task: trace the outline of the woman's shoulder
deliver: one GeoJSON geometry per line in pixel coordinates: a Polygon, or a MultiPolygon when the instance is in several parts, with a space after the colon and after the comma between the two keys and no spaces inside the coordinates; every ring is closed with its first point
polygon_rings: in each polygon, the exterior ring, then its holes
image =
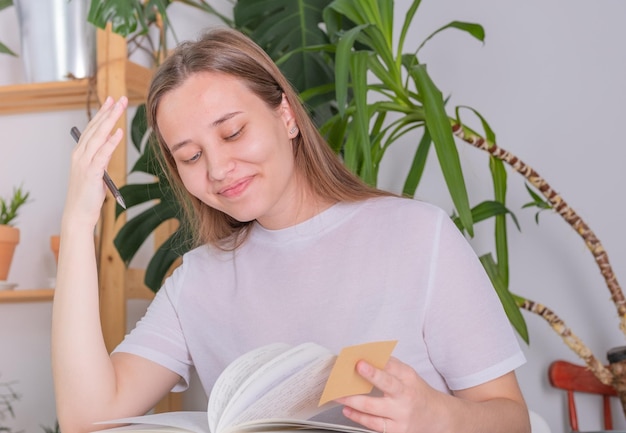
{"type": "Polygon", "coordinates": [[[369,199],[363,204],[362,208],[364,212],[369,212],[373,215],[378,214],[387,217],[394,215],[405,218],[413,216],[423,218],[428,218],[439,219],[447,215],[444,210],[440,207],[431,203],[415,199],[396,196],[388,196],[369,199]]]}

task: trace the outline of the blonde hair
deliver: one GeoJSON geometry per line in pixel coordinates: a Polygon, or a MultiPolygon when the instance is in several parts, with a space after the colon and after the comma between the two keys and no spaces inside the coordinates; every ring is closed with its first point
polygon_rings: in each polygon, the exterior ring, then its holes
{"type": "Polygon", "coordinates": [[[161,152],[157,152],[176,195],[182,204],[185,218],[195,236],[194,244],[210,243],[224,249],[236,248],[246,237],[251,222],[241,222],[222,212],[208,206],[187,192],[178,173],[176,165],[160,132],[156,120],[160,100],[167,93],[182,85],[191,74],[202,72],[218,72],[228,74],[239,79],[272,109],[279,108],[284,94],[291,107],[300,133],[292,141],[294,152],[295,166],[315,194],[322,199],[332,201],[357,201],[390,194],[367,185],[346,168],[320,134],[300,100],[296,92],[268,55],[253,41],[238,31],[227,28],[217,28],[207,32],[198,41],[181,43],[157,70],[150,85],[146,107],[148,122],[155,132],[161,152]]]}

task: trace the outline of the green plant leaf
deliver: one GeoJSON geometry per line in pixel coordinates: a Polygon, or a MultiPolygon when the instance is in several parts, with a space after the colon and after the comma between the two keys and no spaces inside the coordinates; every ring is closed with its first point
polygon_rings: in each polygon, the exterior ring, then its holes
{"type": "Polygon", "coordinates": [[[187,232],[180,228],[167,238],[167,239],[157,250],[151,259],[147,266],[144,280],[144,284],[154,292],[156,293],[162,285],[168,270],[176,260],[189,250],[189,245],[187,241],[187,232]]]}
{"type": "Polygon", "coordinates": [[[172,203],[164,200],[145,210],[127,221],[118,232],[114,239],[114,244],[125,264],[128,265],[139,249],[154,230],[163,222],[177,217],[177,212],[172,203]]]}
{"type": "MultiPolygon", "coordinates": [[[[377,176],[374,172],[373,167],[369,133],[369,112],[367,104],[367,64],[369,52],[360,51],[355,53],[351,57],[351,73],[354,86],[354,104],[356,109],[354,113],[355,133],[355,139],[352,143],[356,145],[354,151],[360,154],[357,160],[362,161],[358,173],[365,182],[373,186],[376,185],[377,176]]],[[[348,147],[345,152],[348,152],[348,147]]]]}
{"type": "Polygon", "coordinates": [[[14,221],[18,215],[18,211],[23,205],[27,203],[30,195],[30,192],[23,191],[23,186],[18,187],[14,187],[13,192],[10,199],[5,199],[0,196],[0,225],[7,225],[12,226],[14,221]]]}
{"type": "MultiPolygon", "coordinates": [[[[128,184],[124,185],[120,188],[120,192],[123,197],[128,208],[155,200],[163,199],[164,195],[161,182],[152,182],[154,183],[138,184],[128,184]]],[[[120,207],[116,209],[116,217],[125,211],[120,207]]]]}
{"type": "Polygon", "coordinates": [[[404,20],[399,39],[396,56],[399,60],[402,55],[405,40],[406,36],[416,12],[419,7],[421,0],[414,0],[407,12],[404,20]]]}
{"type": "MultiPolygon", "coordinates": [[[[508,287],[509,281],[508,239],[507,234],[506,215],[495,215],[495,231],[494,235],[496,248],[497,265],[505,287],[508,287]]],[[[507,175],[503,161],[490,155],[489,160],[489,165],[493,183],[495,200],[504,206],[506,203],[507,181],[507,175]]],[[[456,113],[457,122],[461,125],[463,124],[460,118],[460,110],[464,108],[470,110],[480,119],[485,135],[487,144],[492,147],[496,142],[496,135],[484,117],[475,108],[464,106],[457,106],[456,113]]],[[[520,228],[513,214],[512,214],[519,231],[520,228]]]]}
{"type": "Polygon", "coordinates": [[[524,318],[518,306],[514,295],[506,288],[498,267],[489,253],[480,257],[480,260],[488,275],[502,304],[506,314],[510,322],[523,340],[528,344],[529,342],[529,336],[527,326],[524,318]]]}
{"type": "Polygon", "coordinates": [[[132,142],[137,151],[141,153],[141,145],[148,128],[146,112],[146,106],[144,102],[138,106],[132,121],[130,133],[132,142]]]}
{"type": "Polygon", "coordinates": [[[0,53],[12,55],[12,56],[17,57],[17,54],[9,48],[4,44],[0,42],[0,53]]]}
{"type": "Polygon", "coordinates": [[[432,140],[426,128],[417,148],[408,174],[403,187],[403,195],[410,197],[414,197],[417,187],[418,186],[425,168],[428,154],[431,147],[432,140]]]}
{"type": "Polygon", "coordinates": [[[127,0],[123,1],[115,0],[92,0],[88,15],[88,21],[96,26],[100,28],[105,28],[107,23],[111,21],[112,31],[125,37],[137,30],[137,27],[140,22],[140,18],[143,14],[142,2],[139,0],[127,0]]]}
{"type": "Polygon", "coordinates": [[[331,0],[238,0],[234,7],[234,22],[236,27],[246,33],[258,44],[276,61],[288,53],[293,53],[280,63],[280,69],[296,89],[301,90],[326,85],[333,82],[333,71],[327,55],[318,50],[312,51],[303,50],[304,47],[315,46],[326,46],[329,42],[327,35],[321,30],[319,25],[323,22],[323,9],[331,0]]]}
{"type": "MultiPolygon", "coordinates": [[[[510,215],[519,230],[520,226],[516,217],[513,212],[508,209],[503,203],[493,200],[487,200],[480,203],[472,208],[472,216],[474,223],[478,223],[494,217],[506,215],[510,215]]],[[[463,231],[463,227],[457,215],[453,215],[452,219],[459,229],[459,230],[463,231]]]]}
{"type": "Polygon", "coordinates": [[[425,44],[437,34],[447,29],[451,28],[460,30],[466,32],[475,38],[484,43],[485,37],[485,33],[484,29],[481,25],[474,23],[465,22],[457,21],[453,21],[442,27],[438,29],[428,36],[421,44],[416,51],[416,55],[425,44]]]}
{"type": "MultiPolygon", "coordinates": [[[[0,53],[10,55],[16,57],[19,56],[7,46],[4,44],[0,42],[0,53]]],[[[0,11],[11,6],[13,6],[13,0],[0,0],[0,11]]]]}
{"type": "Polygon", "coordinates": [[[452,199],[459,215],[461,223],[470,236],[473,236],[473,224],[469,200],[461,167],[459,155],[455,145],[449,118],[445,112],[442,94],[429,77],[425,65],[416,65],[409,70],[423,101],[423,105],[427,128],[432,138],[442,172],[452,199]]]}

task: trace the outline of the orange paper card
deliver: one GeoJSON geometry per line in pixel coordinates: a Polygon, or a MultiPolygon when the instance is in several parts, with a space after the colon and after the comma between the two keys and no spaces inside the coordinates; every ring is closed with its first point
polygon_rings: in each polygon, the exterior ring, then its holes
{"type": "Polygon", "coordinates": [[[348,347],[341,350],[332,369],[319,402],[319,406],[329,401],[346,396],[360,394],[367,394],[373,389],[373,385],[361,377],[356,371],[356,363],[360,360],[364,360],[377,368],[382,369],[390,358],[391,354],[397,343],[397,339],[393,341],[384,341],[367,343],[348,347]]]}

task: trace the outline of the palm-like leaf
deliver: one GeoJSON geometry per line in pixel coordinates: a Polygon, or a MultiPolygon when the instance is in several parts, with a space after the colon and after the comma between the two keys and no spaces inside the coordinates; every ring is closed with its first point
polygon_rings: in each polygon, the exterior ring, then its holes
{"type": "MultiPolygon", "coordinates": [[[[436,30],[410,54],[403,54],[403,44],[411,21],[420,4],[419,0],[413,1],[403,24],[397,48],[393,46],[393,2],[373,0],[335,0],[326,8],[325,19],[339,13],[356,25],[351,30],[337,33],[335,64],[336,95],[338,112],[321,128],[334,148],[339,149],[347,166],[370,184],[376,185],[379,165],[388,147],[400,137],[419,128],[424,130],[404,185],[404,193],[410,196],[414,194],[424,170],[430,148],[434,146],[439,164],[455,208],[455,223],[472,237],[474,223],[495,217],[495,242],[497,263],[490,257],[482,262],[490,276],[513,324],[523,337],[527,338],[525,324],[508,289],[508,250],[506,220],[508,214],[514,216],[505,206],[507,178],[502,162],[491,158],[489,164],[494,187],[494,200],[485,202],[471,208],[460,159],[450,124],[455,122],[446,114],[444,97],[429,75],[425,65],[419,62],[417,52],[432,37],[444,30],[453,29],[464,31],[480,41],[484,41],[484,31],[480,25],[454,21],[436,30]]],[[[495,142],[495,135],[481,116],[475,112],[482,121],[488,142],[495,142]]]]}

